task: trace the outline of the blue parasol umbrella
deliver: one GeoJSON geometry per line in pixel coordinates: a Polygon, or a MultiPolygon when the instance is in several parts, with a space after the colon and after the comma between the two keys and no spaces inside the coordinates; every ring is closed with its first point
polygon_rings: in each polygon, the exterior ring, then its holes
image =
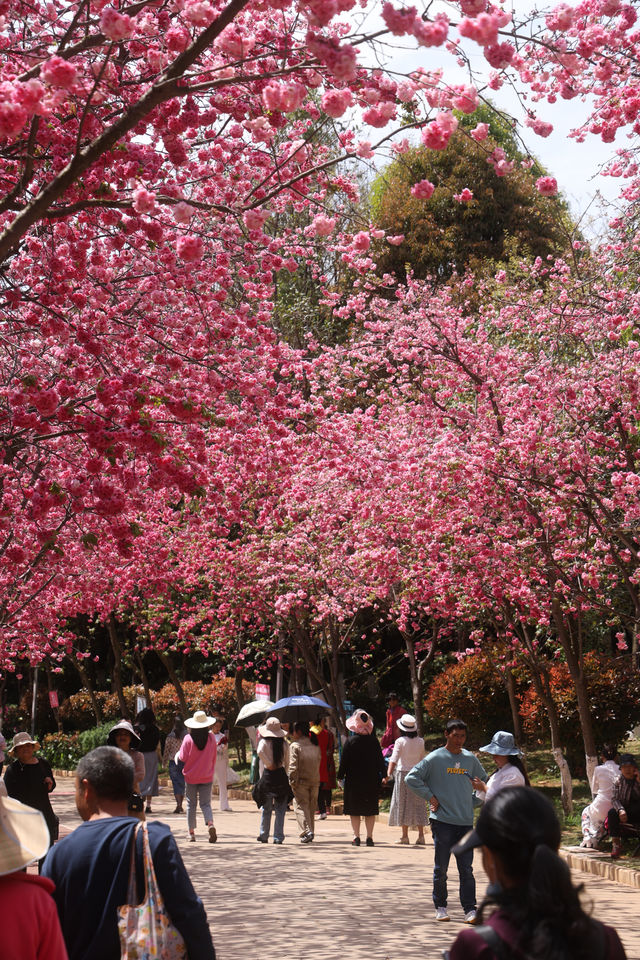
{"type": "Polygon", "coordinates": [[[267,712],[267,716],[275,716],[283,722],[292,723],[300,721],[313,721],[319,713],[329,712],[332,708],[324,701],[318,698],[305,695],[297,695],[278,700],[267,712]]]}

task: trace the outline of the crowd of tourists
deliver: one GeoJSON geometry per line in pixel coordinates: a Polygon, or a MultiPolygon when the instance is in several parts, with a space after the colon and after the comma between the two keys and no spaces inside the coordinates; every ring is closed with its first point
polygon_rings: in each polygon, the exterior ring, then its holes
{"type": "MultiPolygon", "coordinates": [[[[453,855],[459,876],[459,896],[465,925],[445,955],[452,960],[488,960],[526,956],[531,960],[624,960],[625,952],[615,930],[594,920],[584,909],[565,862],[559,857],[560,827],[552,804],[530,785],[519,747],[511,733],[499,730],[479,752],[491,756],[496,768],[489,774],[474,753],[465,748],[468,727],[461,719],[451,719],[444,728],[444,744],[427,754],[415,719],[390,695],[384,734],[379,742],[370,713],[359,708],[345,721],[349,735],[341,744],[339,768],[334,767],[336,739],[324,716],[312,726],[302,720],[289,725],[269,716],[258,728],[259,777],[252,794],[260,810],[257,842],[283,844],[286,811],[292,802],[301,844],[313,843],[317,819],[326,819],[337,778],[343,789],[343,813],[350,818],[353,847],[371,847],[382,787],[393,784],[388,824],[401,828],[398,844],[409,845],[409,830],[417,830],[416,846],[425,846],[425,828],[430,827],[434,850],[432,898],[437,922],[449,921],[448,868],[453,855]],[[473,858],[478,847],[490,885],[478,907],[473,858]],[[474,828],[474,807],[482,807],[474,828]]],[[[0,784],[0,893],[10,915],[3,927],[3,957],[24,960],[101,960],[148,955],[214,960],[215,952],[203,904],[194,889],[170,828],[157,821],[145,822],[158,791],[158,761],[168,767],[178,814],[186,809],[187,837],[195,843],[199,807],[210,844],[218,840],[210,801],[217,768],[221,810],[230,810],[227,793],[228,736],[223,719],[198,711],[184,721],[178,715],[160,753],[161,736],[151,709],[140,712],[134,725],[123,718],[111,728],[106,743],[81,759],[76,772],[76,805],[83,823],[60,842],[50,795],[56,785],[52,770],[28,732],[16,733],[8,754],[11,760],[0,784]],[[38,860],[39,875],[25,872],[26,865],[38,860]]],[[[612,838],[612,857],[619,857],[625,832],[640,833],[640,779],[635,758],[606,744],[592,780],[593,799],[582,814],[583,847],[596,847],[607,832],[612,838]]]]}

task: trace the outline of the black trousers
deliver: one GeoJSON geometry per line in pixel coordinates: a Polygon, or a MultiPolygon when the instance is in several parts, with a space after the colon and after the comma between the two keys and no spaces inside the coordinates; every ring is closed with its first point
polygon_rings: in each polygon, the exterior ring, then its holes
{"type": "Polygon", "coordinates": [[[619,812],[611,807],[608,813],[607,819],[609,835],[613,837],[621,837],[624,832],[627,825],[640,829],[640,816],[638,811],[634,810],[627,814],[627,823],[620,822],[619,812]]]}

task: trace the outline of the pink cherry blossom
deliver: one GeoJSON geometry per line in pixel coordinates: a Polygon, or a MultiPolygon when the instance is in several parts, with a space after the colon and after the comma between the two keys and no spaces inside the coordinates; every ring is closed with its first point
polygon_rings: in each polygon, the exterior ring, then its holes
{"type": "Polygon", "coordinates": [[[423,179],[411,187],[411,195],[418,199],[429,199],[432,195],[435,189],[435,185],[426,179],[423,179]]]}
{"type": "Polygon", "coordinates": [[[488,135],[489,131],[489,127],[487,123],[482,122],[477,124],[475,128],[470,131],[470,136],[478,142],[480,142],[486,139],[488,135]]]}
{"type": "Polygon", "coordinates": [[[336,218],[329,217],[325,214],[320,213],[315,216],[310,226],[313,233],[317,236],[325,237],[330,235],[334,232],[336,225],[336,218]]]}
{"type": "Polygon", "coordinates": [[[543,196],[551,196],[556,195],[558,191],[558,187],[556,179],[551,176],[544,176],[537,179],[536,184],[537,189],[543,196]]]}
{"type": "Polygon", "coordinates": [[[133,36],[135,29],[135,23],[133,19],[126,14],[122,14],[110,6],[106,6],[102,11],[100,18],[100,29],[105,35],[109,39],[116,42],[128,39],[133,36]]]}
{"type": "Polygon", "coordinates": [[[457,119],[450,113],[441,112],[437,115],[436,119],[430,122],[422,131],[422,138],[423,142],[428,148],[440,150],[445,149],[453,132],[457,129],[458,123],[457,119]]]}
{"type": "Polygon", "coordinates": [[[243,221],[248,230],[261,230],[269,216],[269,211],[262,209],[251,209],[244,212],[243,217],[243,221]]]}
{"type": "Polygon", "coordinates": [[[321,102],[322,110],[329,116],[336,118],[342,116],[347,109],[352,105],[353,101],[351,90],[347,89],[341,90],[333,89],[327,91],[322,95],[321,102]]]}
{"type": "Polygon", "coordinates": [[[414,23],[417,17],[417,10],[415,7],[401,8],[396,8],[390,3],[385,0],[382,6],[382,17],[387,27],[394,36],[401,36],[411,32],[414,23]]]}
{"type": "Polygon", "coordinates": [[[193,234],[189,234],[184,236],[179,237],[176,246],[178,256],[182,259],[189,262],[201,260],[204,252],[204,245],[201,237],[193,234]]]}
{"type": "Polygon", "coordinates": [[[45,83],[51,86],[66,89],[72,88],[76,83],[78,76],[76,67],[68,61],[58,56],[54,56],[41,66],[40,71],[40,76],[45,83]]]}

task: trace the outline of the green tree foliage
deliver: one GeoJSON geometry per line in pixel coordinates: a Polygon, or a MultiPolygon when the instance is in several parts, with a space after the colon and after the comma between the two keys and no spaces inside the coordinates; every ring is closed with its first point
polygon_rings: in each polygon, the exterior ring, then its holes
{"type": "Polygon", "coordinates": [[[436,282],[445,282],[455,273],[461,274],[467,269],[482,274],[492,273],[511,257],[532,258],[563,254],[568,251],[573,227],[564,201],[558,197],[543,197],[536,189],[535,182],[545,171],[536,163],[528,170],[519,163],[524,159],[513,136],[504,124],[492,122],[487,140],[478,143],[469,136],[468,126],[484,120],[484,115],[478,110],[472,118],[465,117],[444,151],[435,151],[420,147],[399,156],[373,183],[371,199],[373,220],[390,235],[404,235],[405,241],[397,246],[386,244],[378,260],[378,273],[392,273],[402,282],[410,269],[418,279],[430,277],[436,282]],[[497,146],[503,149],[507,157],[515,162],[513,172],[498,177],[487,158],[497,146]],[[410,192],[413,185],[425,179],[433,183],[436,189],[428,200],[414,198],[410,192]],[[473,199],[466,203],[457,202],[454,197],[466,188],[472,191],[473,199]]]}
{"type": "Polygon", "coordinates": [[[451,717],[460,717],[468,724],[470,749],[474,749],[490,740],[494,731],[500,729],[512,730],[512,723],[508,695],[502,675],[495,665],[491,650],[486,653],[466,657],[460,661],[450,665],[437,675],[428,688],[425,700],[425,710],[430,719],[432,726],[437,725],[441,730],[451,717]]]}

